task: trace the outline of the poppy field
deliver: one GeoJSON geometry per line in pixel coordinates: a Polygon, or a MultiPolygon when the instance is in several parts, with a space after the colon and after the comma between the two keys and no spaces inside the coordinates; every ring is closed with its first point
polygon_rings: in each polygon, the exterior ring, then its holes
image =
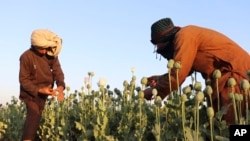
{"type": "MultiPolygon", "coordinates": [[[[178,90],[172,91],[163,101],[157,94],[157,89],[152,90],[153,96],[151,101],[145,101],[143,91],[146,87],[147,81],[146,77],[139,79],[139,85],[137,85],[137,78],[133,74],[130,80],[124,80],[122,90],[116,88],[111,90],[105,79],[99,79],[97,91],[92,89],[92,79],[94,76],[94,72],[88,72],[88,81],[81,89],[71,92],[70,87],[65,88],[65,98],[63,102],[58,102],[56,97],[50,97],[47,101],[43,114],[39,129],[37,133],[39,140],[46,141],[121,141],[129,140],[132,141],[189,141],[197,140],[201,141],[205,140],[218,141],[229,141],[229,128],[226,121],[222,120],[222,116],[226,111],[228,107],[222,107],[216,114],[213,108],[207,106],[208,99],[210,99],[214,90],[206,83],[204,87],[201,82],[193,79],[189,86],[180,86],[178,90]]],[[[13,141],[20,140],[22,133],[22,128],[25,117],[26,108],[24,103],[17,98],[13,97],[11,101],[5,105],[1,105],[0,110],[0,140],[7,141],[13,141]]],[[[237,94],[232,91],[229,95],[232,101],[231,105],[236,110],[235,114],[238,124],[249,124],[249,112],[248,107],[246,117],[243,117],[239,111],[241,102],[244,102],[242,96],[249,98],[249,80],[242,80],[241,87],[245,93],[243,94],[237,94]]],[[[172,64],[168,64],[168,69],[181,69],[179,62],[172,62],[172,64]]],[[[236,84],[234,78],[228,80],[228,86],[232,87],[236,84]]],[[[221,74],[217,69],[213,75],[219,79],[221,74]]]]}

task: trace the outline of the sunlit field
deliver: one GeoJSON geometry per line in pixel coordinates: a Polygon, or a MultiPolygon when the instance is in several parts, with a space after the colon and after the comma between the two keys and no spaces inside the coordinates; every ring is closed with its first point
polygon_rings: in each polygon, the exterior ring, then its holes
{"type": "MultiPolygon", "coordinates": [[[[69,86],[65,90],[65,100],[59,103],[55,97],[50,97],[47,102],[40,125],[39,129],[37,133],[39,139],[43,141],[136,141],[191,141],[196,140],[229,141],[229,128],[226,122],[222,118],[228,107],[221,107],[219,112],[215,113],[213,108],[206,105],[211,97],[212,93],[216,91],[207,83],[203,85],[200,81],[193,79],[189,86],[181,86],[176,90],[171,92],[167,98],[163,100],[157,95],[157,90],[153,89],[153,96],[151,101],[145,101],[143,91],[146,87],[147,81],[146,77],[137,79],[133,72],[130,79],[122,81],[124,88],[120,90],[116,88],[111,90],[104,77],[98,81],[99,88],[92,90],[92,79],[94,76],[94,72],[88,72],[88,78],[80,90],[71,91],[69,86]],[[135,86],[138,81],[140,86],[135,86]]],[[[22,128],[25,117],[26,107],[18,98],[14,97],[7,105],[1,105],[0,110],[0,139],[6,141],[15,141],[20,140],[22,132],[22,128]]],[[[237,124],[249,124],[249,112],[248,107],[246,112],[248,116],[244,117],[239,111],[240,107],[240,103],[245,102],[242,97],[249,98],[249,80],[242,80],[240,85],[245,94],[237,94],[232,90],[229,95],[232,101],[230,105],[234,107],[236,120],[237,124]]],[[[177,71],[182,68],[178,62],[172,62],[172,64],[168,64],[168,70],[174,69],[177,71]]],[[[234,87],[236,84],[235,80],[232,78],[228,80],[228,87],[234,87]]],[[[215,79],[220,79],[220,72],[215,69],[214,74],[215,79]]]]}

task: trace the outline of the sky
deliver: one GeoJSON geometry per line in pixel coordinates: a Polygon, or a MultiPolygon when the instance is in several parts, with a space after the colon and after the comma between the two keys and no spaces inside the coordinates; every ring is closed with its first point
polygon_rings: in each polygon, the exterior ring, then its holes
{"type": "MultiPolygon", "coordinates": [[[[132,77],[131,68],[135,67],[135,75],[137,79],[137,85],[140,85],[141,77],[167,73],[167,62],[164,58],[156,59],[153,46],[150,41],[150,28],[153,23],[158,20],[167,17],[171,18],[176,26],[197,25],[216,30],[226,35],[232,39],[248,52],[250,52],[250,26],[249,13],[250,15],[249,1],[217,0],[202,1],[200,0],[178,0],[174,1],[166,0],[105,0],[90,0],[73,0],[69,1],[55,0],[27,0],[23,1],[11,0],[7,1],[2,1],[0,7],[0,48],[1,52],[0,59],[0,105],[10,101],[13,96],[18,98],[19,94],[19,82],[18,78],[19,70],[19,58],[22,53],[30,47],[30,36],[33,30],[38,29],[48,29],[59,35],[63,40],[63,47],[59,56],[60,62],[65,75],[65,79],[66,85],[70,87],[70,91],[80,90],[84,83],[84,77],[88,77],[88,72],[94,72],[93,83],[93,89],[97,89],[97,83],[100,77],[104,77],[112,90],[115,88],[123,89],[123,81],[130,81],[132,77]]],[[[189,83],[190,79],[188,77],[184,83],[189,83]]],[[[203,78],[198,78],[199,81],[204,82],[203,78]]]]}

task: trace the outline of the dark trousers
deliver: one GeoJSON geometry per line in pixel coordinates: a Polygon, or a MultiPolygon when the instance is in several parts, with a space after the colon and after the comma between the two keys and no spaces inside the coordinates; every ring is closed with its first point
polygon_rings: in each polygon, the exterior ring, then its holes
{"type": "Polygon", "coordinates": [[[39,127],[40,120],[42,116],[42,114],[46,100],[47,99],[42,98],[38,96],[39,97],[33,98],[35,99],[25,101],[26,106],[27,108],[27,112],[26,119],[24,124],[23,131],[22,140],[34,140],[35,137],[38,129],[39,127]]]}

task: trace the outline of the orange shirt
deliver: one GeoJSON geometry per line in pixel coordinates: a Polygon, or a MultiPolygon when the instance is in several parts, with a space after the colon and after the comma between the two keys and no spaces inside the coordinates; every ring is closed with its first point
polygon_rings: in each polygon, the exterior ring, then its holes
{"type": "MultiPolygon", "coordinates": [[[[210,78],[212,81],[212,85],[214,92],[216,91],[215,82],[212,76],[214,70],[218,69],[222,72],[222,76],[219,80],[219,88],[221,99],[222,106],[226,106],[230,103],[229,94],[227,83],[228,78],[233,77],[235,78],[239,85],[242,79],[247,77],[247,71],[250,70],[250,58],[249,54],[245,51],[237,44],[233,41],[224,35],[216,31],[209,29],[192,25],[188,25],[190,26],[183,27],[176,34],[174,42],[175,49],[174,52],[174,60],[181,62],[181,68],[178,73],[179,79],[180,84],[182,84],[187,76],[193,71],[196,71],[201,73],[204,79],[210,78]]],[[[165,74],[159,78],[156,88],[158,90],[158,94],[163,98],[169,94],[168,76],[165,74]]],[[[176,74],[174,70],[171,74],[171,80],[172,90],[177,90],[176,79],[176,74]]],[[[238,85],[236,88],[236,92],[241,93],[238,85]]],[[[212,99],[216,101],[217,97],[214,93],[212,99]]]]}

